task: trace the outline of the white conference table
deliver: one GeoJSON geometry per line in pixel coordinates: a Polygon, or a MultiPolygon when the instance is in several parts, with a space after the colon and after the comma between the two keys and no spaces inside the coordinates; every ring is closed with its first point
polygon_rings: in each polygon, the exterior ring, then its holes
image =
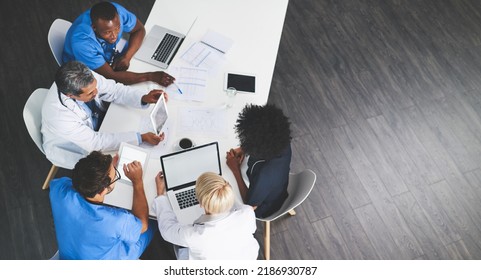
{"type": "MultiPolygon", "coordinates": [[[[161,169],[159,155],[175,151],[175,145],[180,138],[189,137],[197,145],[218,141],[222,175],[232,186],[240,201],[240,196],[234,176],[226,164],[225,159],[226,151],[239,145],[234,126],[239,113],[246,104],[265,105],[267,102],[288,2],[288,0],[156,0],[145,26],[147,34],[154,24],[160,25],[186,34],[196,18],[196,20],[174,59],[166,72],[173,67],[193,67],[180,57],[193,43],[198,42],[209,29],[221,34],[233,40],[234,44],[225,55],[225,62],[209,73],[206,86],[207,98],[202,102],[177,100],[171,93],[168,100],[169,122],[165,140],[157,147],[150,146],[151,155],[144,172],[144,186],[151,216],[153,216],[152,203],[157,194],[154,177],[161,169]],[[225,73],[231,71],[241,73],[252,73],[256,75],[256,94],[237,93],[233,107],[225,110],[226,133],[221,136],[177,131],[179,126],[175,123],[179,109],[187,107],[210,108],[222,108],[227,97],[223,88],[225,73]]],[[[145,110],[111,104],[100,129],[101,132],[139,131],[139,123],[142,118],[144,123],[152,108],[145,110]]],[[[104,203],[131,210],[133,191],[131,186],[118,181],[115,188],[105,199],[104,203]]],[[[133,58],[129,70],[136,72],[158,71],[162,69],[133,58]]],[[[134,87],[145,88],[146,92],[154,88],[163,88],[151,81],[134,85],[134,87]]]]}

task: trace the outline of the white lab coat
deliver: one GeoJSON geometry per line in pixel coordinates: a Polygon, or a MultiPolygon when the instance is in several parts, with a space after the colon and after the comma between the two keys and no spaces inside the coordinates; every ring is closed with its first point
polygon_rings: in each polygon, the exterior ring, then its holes
{"type": "Polygon", "coordinates": [[[153,208],[157,217],[159,229],[162,236],[168,242],[188,248],[188,259],[215,260],[256,260],[258,256],[259,244],[253,235],[256,230],[256,220],[254,211],[252,207],[247,205],[236,205],[230,212],[214,215],[202,215],[195,221],[193,225],[182,225],[178,222],[174,212],[166,195],[161,195],[154,199],[153,208]]]}
{"type": "MultiPolygon", "coordinates": [[[[42,125],[41,130],[43,137],[43,146],[46,156],[52,163],[61,167],[72,169],[79,159],[85,156],[92,151],[96,150],[103,151],[112,151],[118,149],[121,142],[126,142],[138,145],[139,143],[137,132],[102,133],[94,131],[90,115],[74,100],[63,94],[60,95],[65,106],[62,105],[58,96],[56,83],[54,84],[49,91],[42,107],[42,125]]],[[[92,72],[97,82],[98,95],[95,97],[98,102],[101,100],[109,102],[141,108],[141,107],[148,108],[148,105],[142,106],[141,99],[147,92],[117,83],[113,80],[107,79],[97,73],[92,72]]]]}

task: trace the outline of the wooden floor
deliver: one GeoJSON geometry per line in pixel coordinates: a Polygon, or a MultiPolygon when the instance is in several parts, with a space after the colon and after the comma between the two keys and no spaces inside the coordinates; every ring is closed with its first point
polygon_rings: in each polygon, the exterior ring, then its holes
{"type": "MultiPolygon", "coordinates": [[[[473,0],[361,0],[290,0],[268,102],[281,106],[291,119],[293,132],[293,153],[292,172],[308,168],[317,172],[316,186],[307,201],[297,209],[297,216],[282,218],[272,224],[271,259],[481,259],[481,1],[473,0]]],[[[56,242],[47,191],[41,191],[40,187],[51,166],[28,136],[22,120],[22,109],[30,93],[38,87],[50,88],[56,68],[46,40],[49,25],[57,17],[73,20],[79,12],[90,6],[94,1],[40,1],[10,1],[3,4],[0,15],[3,37],[1,42],[0,103],[3,112],[0,117],[2,155],[0,177],[0,223],[3,229],[0,234],[0,259],[47,259],[56,251],[56,242]]],[[[154,1],[119,1],[145,21],[154,1]]],[[[257,235],[262,246],[262,227],[260,223],[257,235]]],[[[68,175],[68,171],[61,171],[59,176],[68,175]]]]}

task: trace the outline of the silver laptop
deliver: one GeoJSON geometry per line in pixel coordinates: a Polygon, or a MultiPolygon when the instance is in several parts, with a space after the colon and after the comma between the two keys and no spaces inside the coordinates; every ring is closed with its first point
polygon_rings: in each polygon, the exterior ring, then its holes
{"type": "Polygon", "coordinates": [[[164,69],[168,67],[175,56],[178,50],[197,19],[196,18],[185,35],[170,29],[156,25],[153,26],[139,49],[135,55],[135,58],[164,69]]]}
{"type": "Polygon", "coordinates": [[[197,146],[193,148],[161,156],[160,160],[165,179],[167,195],[178,220],[181,224],[191,224],[205,212],[200,206],[195,196],[195,183],[198,177],[205,172],[213,172],[217,174],[222,175],[219,155],[218,142],[214,142],[205,145],[197,146]]]}

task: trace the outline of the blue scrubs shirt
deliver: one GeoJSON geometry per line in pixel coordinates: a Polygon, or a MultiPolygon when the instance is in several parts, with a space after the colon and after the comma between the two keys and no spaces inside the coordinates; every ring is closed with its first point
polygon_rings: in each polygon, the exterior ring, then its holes
{"type": "Polygon", "coordinates": [[[116,46],[122,36],[123,32],[131,32],[135,26],[137,20],[136,16],[117,3],[112,3],[116,8],[119,16],[120,26],[119,36],[114,44],[110,44],[101,38],[97,37],[92,27],[92,23],[90,17],[90,10],[87,11],[80,15],[73,23],[67,33],[65,40],[62,58],[63,63],[74,60],[80,61],[89,67],[90,69],[95,70],[99,68],[105,64],[110,62],[116,50],[116,46]]]}
{"type": "Polygon", "coordinates": [[[89,202],[73,189],[71,178],[63,177],[52,181],[50,185],[50,198],[58,246],[60,259],[87,259],[91,260],[100,259],[114,260],[119,259],[138,259],[151,241],[156,228],[151,222],[147,231],[141,234],[142,225],[141,221],[127,210],[89,202]]]}

